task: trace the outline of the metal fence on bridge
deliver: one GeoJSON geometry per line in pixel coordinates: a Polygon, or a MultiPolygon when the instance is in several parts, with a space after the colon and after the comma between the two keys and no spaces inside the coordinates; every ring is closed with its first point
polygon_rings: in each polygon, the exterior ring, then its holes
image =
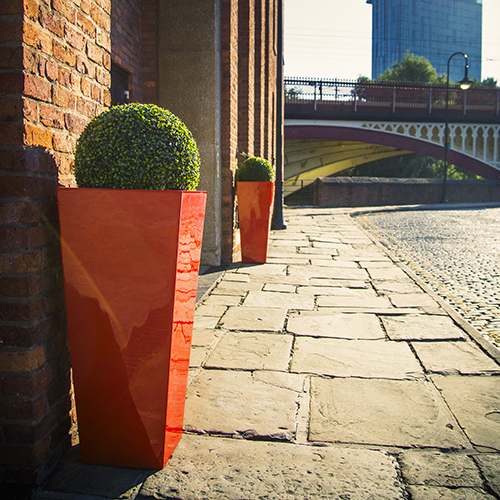
{"type": "MultiPolygon", "coordinates": [[[[287,110],[318,110],[346,112],[374,112],[391,113],[404,112],[428,114],[445,114],[446,102],[446,85],[433,85],[409,83],[367,82],[328,79],[298,78],[285,78],[285,105],[287,110]]],[[[500,116],[500,88],[477,87],[464,91],[457,86],[450,86],[449,99],[449,114],[500,116]]]]}

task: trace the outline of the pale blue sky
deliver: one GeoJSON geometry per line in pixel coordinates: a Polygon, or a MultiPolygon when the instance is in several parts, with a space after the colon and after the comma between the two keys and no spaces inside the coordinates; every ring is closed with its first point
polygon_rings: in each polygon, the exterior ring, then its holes
{"type": "MultiPolygon", "coordinates": [[[[354,79],[361,75],[371,77],[371,20],[372,6],[362,0],[284,0],[285,30],[284,48],[285,58],[285,76],[354,79]]],[[[500,83],[500,0],[483,0],[483,21],[482,78],[493,77],[500,83]]]]}

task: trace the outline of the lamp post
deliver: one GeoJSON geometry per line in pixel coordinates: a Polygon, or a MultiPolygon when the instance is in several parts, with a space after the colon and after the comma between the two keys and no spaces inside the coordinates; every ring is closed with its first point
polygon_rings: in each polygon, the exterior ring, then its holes
{"type": "Polygon", "coordinates": [[[447,183],[448,158],[449,142],[448,136],[449,134],[449,85],[450,63],[452,58],[457,55],[461,55],[465,58],[464,78],[459,83],[461,90],[467,90],[471,87],[472,83],[468,78],[468,56],[462,52],[456,52],[450,56],[447,63],[446,103],[445,119],[444,158],[444,169],[442,195],[442,203],[448,203],[446,191],[447,183]]]}

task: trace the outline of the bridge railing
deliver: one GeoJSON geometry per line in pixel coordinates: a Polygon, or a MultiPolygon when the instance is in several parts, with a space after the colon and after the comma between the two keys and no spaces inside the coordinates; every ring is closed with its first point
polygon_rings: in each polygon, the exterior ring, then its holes
{"type": "MultiPolygon", "coordinates": [[[[351,112],[389,112],[393,113],[406,112],[428,114],[444,114],[446,105],[446,85],[430,85],[410,83],[364,82],[355,81],[299,78],[285,78],[285,105],[287,109],[327,110],[351,112]]],[[[483,87],[473,88],[463,92],[459,87],[451,86],[449,96],[449,114],[469,114],[492,115],[500,116],[500,88],[487,88],[483,87]]]]}

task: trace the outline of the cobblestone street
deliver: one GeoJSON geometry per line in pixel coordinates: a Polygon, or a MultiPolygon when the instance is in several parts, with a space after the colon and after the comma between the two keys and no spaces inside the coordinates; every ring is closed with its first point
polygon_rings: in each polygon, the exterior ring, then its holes
{"type": "Polygon", "coordinates": [[[404,211],[376,213],[359,217],[358,220],[401,260],[485,337],[500,348],[500,207],[479,209],[404,211]]]}

